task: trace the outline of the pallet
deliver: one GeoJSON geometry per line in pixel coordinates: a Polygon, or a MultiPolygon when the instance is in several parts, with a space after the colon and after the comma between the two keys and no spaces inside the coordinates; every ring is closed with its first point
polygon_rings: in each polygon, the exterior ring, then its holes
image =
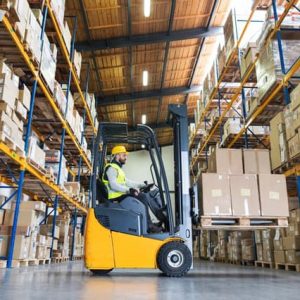
{"type": "Polygon", "coordinates": [[[67,262],[69,261],[69,257],[53,257],[52,259],[51,257],[51,262],[54,263],[60,263],[67,262]]]}
{"type": "Polygon", "coordinates": [[[21,157],[24,157],[25,155],[25,154],[24,150],[19,147],[6,133],[1,131],[0,134],[0,141],[1,141],[21,157]]]}
{"type": "Polygon", "coordinates": [[[286,264],[288,263],[284,264],[276,263],[275,266],[276,270],[280,270],[293,271],[300,272],[300,264],[286,264]]]}
{"type": "Polygon", "coordinates": [[[83,258],[83,256],[73,256],[73,261],[82,260],[83,258]]]}
{"type": "Polygon", "coordinates": [[[213,260],[214,262],[227,263],[230,261],[226,258],[214,257],[213,260]]]}
{"type": "Polygon", "coordinates": [[[255,261],[253,260],[241,260],[240,262],[242,266],[254,266],[255,265],[255,261]]]}
{"type": "Polygon", "coordinates": [[[226,229],[229,230],[249,230],[271,228],[284,227],[288,227],[288,217],[260,217],[262,216],[254,217],[250,217],[238,216],[234,217],[228,216],[201,216],[201,226],[203,229],[212,230],[226,229]]]}
{"type": "Polygon", "coordinates": [[[256,261],[255,261],[255,267],[259,267],[264,268],[274,269],[275,265],[275,263],[273,262],[256,261]]]}
{"type": "Polygon", "coordinates": [[[39,261],[41,260],[38,259],[26,259],[22,260],[19,260],[20,266],[24,267],[31,266],[37,266],[39,265],[39,261]]]}

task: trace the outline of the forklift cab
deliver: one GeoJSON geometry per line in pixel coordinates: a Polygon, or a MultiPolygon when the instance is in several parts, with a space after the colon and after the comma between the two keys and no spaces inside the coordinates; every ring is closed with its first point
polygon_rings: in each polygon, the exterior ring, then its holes
{"type": "Polygon", "coordinates": [[[95,274],[105,274],[116,268],[159,268],[165,275],[178,277],[187,273],[192,264],[191,202],[189,192],[189,177],[187,111],[185,105],[169,105],[170,120],[174,134],[174,168],[175,194],[174,205],[172,206],[168,182],[163,162],[154,131],[146,125],[138,125],[135,131],[130,131],[126,123],[100,123],[95,144],[94,159],[92,179],[92,206],[89,210],[86,227],[85,242],[85,266],[95,274]],[[143,145],[144,149],[148,151],[151,162],[151,173],[154,185],[146,185],[142,192],[146,195],[147,201],[152,212],[163,225],[163,231],[159,233],[148,233],[147,228],[146,207],[134,197],[128,196],[118,204],[108,199],[104,184],[102,182],[102,178],[107,159],[108,148],[116,144],[143,145]]]}

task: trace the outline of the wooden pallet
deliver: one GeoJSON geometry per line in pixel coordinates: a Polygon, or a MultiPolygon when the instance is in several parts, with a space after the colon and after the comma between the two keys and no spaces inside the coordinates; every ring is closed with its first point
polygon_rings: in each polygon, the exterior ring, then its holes
{"type": "Polygon", "coordinates": [[[275,267],[275,263],[273,262],[256,261],[255,261],[255,267],[267,268],[272,269],[275,267]]]}
{"type": "Polygon", "coordinates": [[[237,229],[240,230],[249,230],[269,228],[286,227],[288,226],[288,217],[250,217],[238,216],[234,217],[228,216],[201,216],[201,226],[203,229],[214,230],[222,229],[233,230],[237,229]]]}
{"type": "Polygon", "coordinates": [[[255,265],[255,261],[253,260],[241,260],[240,263],[242,266],[254,266],[255,265]]]}
{"type": "Polygon", "coordinates": [[[69,261],[69,257],[53,257],[52,259],[51,257],[51,262],[54,263],[61,263],[69,261]]]}
{"type": "Polygon", "coordinates": [[[0,141],[1,141],[21,157],[24,157],[25,155],[24,150],[19,147],[6,133],[1,131],[0,134],[0,141]]]}
{"type": "Polygon", "coordinates": [[[300,264],[287,264],[289,263],[284,264],[276,263],[275,266],[276,269],[279,270],[293,271],[300,272],[300,264]]]}
{"type": "Polygon", "coordinates": [[[76,260],[74,261],[78,260],[82,260],[83,258],[83,256],[73,256],[73,261],[76,260]]]}
{"type": "Polygon", "coordinates": [[[37,266],[41,263],[38,262],[41,260],[37,259],[25,259],[23,260],[19,260],[20,264],[20,266],[24,267],[31,266],[37,266]]]}

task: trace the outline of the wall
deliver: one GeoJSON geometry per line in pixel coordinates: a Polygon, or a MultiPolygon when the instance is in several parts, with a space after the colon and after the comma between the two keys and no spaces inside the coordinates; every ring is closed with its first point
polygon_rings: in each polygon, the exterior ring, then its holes
{"type": "MultiPolygon", "coordinates": [[[[143,183],[147,179],[148,183],[152,183],[153,181],[150,170],[151,160],[148,151],[142,150],[141,151],[129,152],[128,159],[126,164],[123,168],[127,177],[132,180],[143,183]]],[[[174,164],[173,155],[173,146],[169,146],[163,147],[161,152],[169,185],[170,192],[174,190],[174,173],[173,168],[174,164]]]]}

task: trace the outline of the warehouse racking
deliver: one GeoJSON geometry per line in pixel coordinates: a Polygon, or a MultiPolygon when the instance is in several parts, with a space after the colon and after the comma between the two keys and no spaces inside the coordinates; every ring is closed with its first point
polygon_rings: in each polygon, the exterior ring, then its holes
{"type": "MultiPolygon", "coordinates": [[[[66,90],[67,105],[64,114],[60,111],[50,90],[40,72],[40,68],[35,61],[28,46],[24,44],[14,27],[13,17],[6,11],[0,10],[0,22],[1,46],[1,51],[7,62],[16,66],[26,74],[26,84],[32,85],[30,106],[27,123],[24,150],[18,147],[7,138],[0,142],[2,170],[1,181],[7,184],[13,184],[14,191],[0,207],[0,209],[16,195],[16,203],[7,259],[7,268],[11,267],[13,262],[13,254],[22,192],[34,195],[34,200],[44,200],[47,204],[46,216],[43,223],[49,215],[53,215],[52,237],[54,237],[55,222],[58,209],[73,211],[73,236],[71,257],[73,258],[75,230],[77,223],[77,216],[84,216],[87,212],[87,207],[79,202],[77,198],[71,195],[59,185],[61,173],[63,154],[67,158],[69,166],[69,172],[78,182],[83,175],[82,168],[86,169],[85,175],[90,175],[92,164],[82,147],[84,137],[86,136],[93,149],[94,136],[96,132],[95,124],[86,100],[88,91],[89,71],[85,83],[85,89],[83,94],[73,62],[74,54],[74,45],[76,33],[76,18],[71,42],[71,50],[69,54],[55,15],[49,1],[47,0],[41,8],[43,12],[43,17],[41,37],[41,54],[43,50],[44,36],[49,30],[49,36],[54,32],[54,42],[59,45],[59,51],[63,54],[59,59],[64,61],[62,69],[67,69],[67,74],[63,77],[67,83],[66,90]],[[43,170],[34,164],[28,157],[29,140],[33,129],[46,143],[51,148],[60,150],[59,169],[56,182],[43,170]],[[76,108],[83,114],[84,126],[80,140],[76,137],[66,119],[69,95],[72,83],[75,85],[75,90],[80,96],[80,100],[75,103],[76,108]],[[35,104],[35,98],[42,95],[46,99],[49,111],[53,111],[54,119],[45,127],[45,120],[40,120],[35,104]],[[55,141],[49,138],[54,133],[58,133],[55,141]],[[75,156],[79,157],[79,162],[71,158],[75,156]],[[76,167],[77,173],[71,170],[76,167]]],[[[53,253],[53,240],[52,238],[51,257],[53,253]]],[[[81,225],[84,226],[84,217],[81,225]]]]}
{"type": "MultiPolygon", "coordinates": [[[[270,141],[268,135],[257,135],[252,132],[251,126],[256,125],[262,126],[269,125],[270,121],[290,103],[290,92],[295,88],[294,84],[299,83],[299,77],[295,76],[300,67],[300,56],[295,60],[291,66],[287,68],[282,42],[282,36],[285,32],[292,33],[299,33],[299,26],[281,26],[292,7],[299,12],[299,8],[295,5],[298,1],[288,1],[280,16],[278,16],[276,1],[272,0],[272,10],[274,18],[274,25],[267,35],[265,43],[244,72],[241,72],[241,44],[246,32],[249,28],[255,12],[258,8],[259,1],[255,1],[250,14],[240,35],[236,40],[234,46],[227,59],[222,71],[218,75],[218,65],[216,64],[217,81],[208,96],[208,100],[203,100],[205,106],[197,120],[195,116],[195,128],[194,133],[190,134],[191,168],[191,173],[196,184],[200,181],[201,171],[205,172],[208,165],[209,146],[219,144],[220,147],[229,148],[269,148],[270,141]],[[247,115],[247,99],[245,95],[245,88],[256,88],[256,80],[255,69],[260,58],[273,38],[277,43],[282,79],[275,82],[268,90],[258,106],[247,115]],[[232,134],[224,142],[223,135],[223,129],[225,122],[229,119],[228,112],[233,112],[236,118],[241,119],[242,126],[238,133],[232,134]],[[213,120],[210,115],[215,108],[218,114],[213,120]],[[203,128],[207,131],[205,136],[203,128]],[[199,147],[195,152],[195,146],[199,147]]],[[[300,203],[300,173],[298,157],[287,161],[277,168],[273,168],[273,173],[285,174],[287,181],[289,196],[297,196],[300,203]]],[[[257,259],[255,265],[272,268],[299,271],[299,264],[283,263],[263,261],[262,256],[258,256],[256,247],[258,243],[254,234],[248,236],[252,241],[250,248],[254,246],[254,255],[250,265],[254,265],[255,258],[257,259]]],[[[237,264],[247,265],[248,261],[228,259],[223,253],[224,257],[214,257],[215,261],[226,262],[237,264]]],[[[211,241],[212,231],[203,231],[202,235],[207,235],[207,240],[211,241]]],[[[280,232],[280,239],[287,238],[284,230],[280,232]]],[[[231,230],[233,226],[219,226],[221,228],[231,230]]],[[[289,223],[294,219],[290,216],[289,223]]],[[[279,248],[282,252],[287,249],[279,248]]],[[[198,228],[194,231],[199,234],[198,228]]],[[[208,257],[214,256],[211,252],[208,257]]],[[[236,23],[238,17],[234,16],[236,23]]],[[[293,224],[291,222],[288,231],[293,224]]]]}
{"type": "MultiPolygon", "coordinates": [[[[237,40],[229,56],[214,88],[211,93],[199,120],[196,125],[195,133],[190,137],[190,149],[200,141],[200,146],[195,156],[191,158],[191,168],[195,182],[197,179],[195,175],[197,167],[196,164],[199,160],[207,159],[208,155],[207,153],[209,145],[218,143],[222,138],[222,127],[227,117],[228,112],[233,109],[233,105],[241,99],[242,111],[241,119],[245,122],[238,134],[234,135],[227,144],[222,144],[222,147],[230,148],[234,146],[250,148],[255,148],[258,144],[262,144],[265,148],[268,144],[263,142],[261,138],[254,136],[250,137],[251,133],[250,126],[254,124],[264,125],[285,105],[289,103],[289,91],[287,87],[289,81],[300,67],[300,59],[298,58],[290,69],[286,71],[284,60],[284,54],[281,42],[281,25],[289,11],[297,1],[289,1],[279,19],[277,14],[276,1],[272,0],[272,5],[276,24],[269,33],[263,48],[265,50],[272,38],[276,36],[280,58],[281,68],[283,75],[283,79],[272,86],[263,100],[260,106],[249,115],[245,112],[246,100],[244,93],[244,88],[253,82],[253,73],[257,62],[263,51],[259,52],[242,77],[238,85],[233,88],[227,88],[224,92],[224,84],[222,87],[222,82],[235,72],[239,73],[239,59],[240,51],[239,47],[245,34],[258,7],[258,1],[253,5],[252,10],[241,34],[237,40]],[[212,125],[206,137],[200,138],[199,130],[203,123],[207,123],[206,119],[209,113],[213,108],[213,100],[218,96],[218,109],[219,114],[212,125]],[[276,110],[269,109],[274,100],[278,102],[278,98],[282,98],[276,110]],[[220,95],[221,88],[224,94],[229,93],[229,97],[224,101],[220,95]]],[[[291,170],[285,170],[288,176],[299,174],[295,170],[295,166],[290,164],[291,170]]],[[[299,176],[297,176],[297,184],[300,196],[300,181],[299,176]]],[[[287,28],[288,31],[299,31],[299,28],[287,28]]],[[[235,79],[238,77],[230,77],[235,79]]]]}

